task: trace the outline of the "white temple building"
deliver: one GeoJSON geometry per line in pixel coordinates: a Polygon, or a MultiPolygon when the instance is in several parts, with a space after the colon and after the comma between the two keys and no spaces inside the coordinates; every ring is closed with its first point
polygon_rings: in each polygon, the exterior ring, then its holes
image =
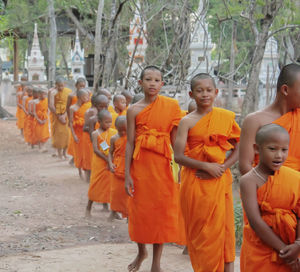
{"type": "Polygon", "coordinates": [[[191,63],[190,67],[188,71],[188,78],[190,79],[195,75],[199,73],[210,73],[212,64],[211,59],[211,52],[213,48],[213,43],[212,45],[211,37],[208,31],[208,26],[205,20],[206,13],[203,1],[204,0],[200,0],[198,9],[196,15],[194,19],[195,21],[191,37],[190,52],[191,59],[191,63]]]}
{"type": "Polygon", "coordinates": [[[263,58],[260,71],[259,78],[260,82],[259,89],[259,103],[258,107],[261,108],[265,107],[268,104],[273,101],[276,94],[276,86],[278,77],[280,72],[279,65],[279,60],[278,47],[277,42],[274,37],[270,37],[267,41],[263,58]]]}
{"type": "Polygon", "coordinates": [[[35,22],[34,29],[34,34],[32,46],[30,54],[30,56],[28,56],[27,71],[28,69],[28,80],[31,81],[42,81],[46,80],[45,73],[44,57],[42,54],[40,49],[38,36],[37,31],[37,25],[35,22]]]}
{"type": "Polygon", "coordinates": [[[132,76],[137,75],[139,74],[141,70],[140,65],[144,64],[146,53],[147,45],[147,40],[145,36],[147,35],[147,31],[146,24],[142,19],[140,12],[140,4],[141,3],[137,2],[137,6],[134,17],[131,21],[130,23],[130,27],[129,44],[127,47],[128,52],[129,56],[129,63],[131,62],[132,56],[136,46],[137,42],[138,42],[138,44],[135,52],[134,57],[132,68],[132,76]]]}
{"type": "Polygon", "coordinates": [[[76,82],[78,78],[85,78],[84,71],[84,63],[85,65],[84,56],[84,51],[83,47],[81,50],[81,48],[78,31],[76,28],[76,35],[75,44],[73,49],[71,49],[71,71],[74,81],[76,82]]]}

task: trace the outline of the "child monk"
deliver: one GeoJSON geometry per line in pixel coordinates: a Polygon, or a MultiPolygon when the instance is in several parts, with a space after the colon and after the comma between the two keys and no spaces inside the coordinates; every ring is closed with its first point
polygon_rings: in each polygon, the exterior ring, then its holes
{"type": "Polygon", "coordinates": [[[37,140],[35,132],[35,128],[36,122],[34,112],[34,107],[39,101],[38,97],[39,97],[38,89],[39,88],[35,87],[33,89],[33,99],[28,102],[28,109],[29,127],[29,134],[28,139],[29,137],[29,142],[32,148],[37,144],[37,140]]]}
{"type": "Polygon", "coordinates": [[[23,97],[23,101],[22,102],[24,114],[25,115],[24,120],[24,132],[23,130],[24,138],[25,142],[29,144],[30,134],[30,123],[29,118],[28,105],[29,101],[33,99],[33,87],[31,86],[27,86],[26,89],[26,93],[23,97]]]}
{"type": "Polygon", "coordinates": [[[53,128],[52,137],[52,144],[55,149],[57,149],[58,156],[61,160],[64,156],[65,160],[67,158],[66,151],[68,144],[69,138],[68,121],[66,109],[67,100],[68,96],[72,91],[65,87],[64,80],[63,78],[56,78],[55,89],[50,92],[49,99],[49,108],[52,114],[52,130],[53,128]]]}
{"type": "Polygon", "coordinates": [[[129,90],[125,90],[121,92],[121,96],[122,94],[126,99],[126,106],[128,109],[128,106],[132,103],[133,97],[133,96],[130,92],[129,90]]]}
{"type": "Polygon", "coordinates": [[[253,146],[255,142],[255,134],[260,127],[267,124],[274,123],[281,125],[290,133],[290,147],[289,155],[285,163],[285,165],[297,170],[300,171],[300,146],[298,143],[300,136],[298,126],[300,122],[300,98],[299,94],[300,84],[300,65],[296,64],[288,64],[282,68],[277,83],[277,93],[274,102],[265,108],[250,114],[246,117],[242,125],[239,161],[239,166],[241,174],[244,174],[251,170],[253,163],[258,163],[255,159],[253,146]]]}
{"type": "Polygon", "coordinates": [[[49,132],[48,113],[48,104],[47,93],[48,93],[47,89],[41,88],[39,88],[38,93],[38,99],[39,99],[38,103],[35,103],[33,112],[35,117],[35,132],[38,146],[42,153],[43,152],[47,152],[47,148],[46,150],[45,145],[50,136],[49,132]]]}
{"type": "Polygon", "coordinates": [[[74,140],[74,163],[76,168],[78,169],[80,178],[82,178],[82,174],[81,170],[83,167],[83,147],[84,149],[83,140],[83,136],[84,116],[86,111],[91,107],[91,103],[89,101],[89,92],[85,89],[80,89],[77,93],[77,102],[73,105],[70,108],[70,112],[69,114],[70,118],[69,120],[71,132],[74,140]]]}
{"type": "Polygon", "coordinates": [[[22,100],[25,93],[25,82],[27,81],[27,77],[26,76],[22,76],[21,79],[21,85],[20,85],[17,87],[16,98],[17,109],[16,114],[17,122],[17,126],[20,131],[20,132],[23,137],[24,121],[24,113],[22,105],[22,100]]]}
{"type": "Polygon", "coordinates": [[[250,170],[241,178],[240,187],[241,196],[246,218],[245,218],[241,256],[240,260],[241,272],[251,272],[262,271],[269,272],[278,271],[282,272],[295,271],[300,271],[300,267],[298,259],[300,252],[300,226],[299,222],[300,210],[300,173],[288,167],[282,166],[287,158],[289,147],[289,134],[284,128],[276,124],[270,124],[262,126],[257,132],[256,135],[254,148],[260,159],[258,165],[250,170]]]}
{"type": "Polygon", "coordinates": [[[115,123],[115,126],[118,132],[118,133],[111,138],[110,145],[110,151],[108,156],[109,168],[112,173],[111,178],[110,204],[111,213],[109,217],[109,221],[113,221],[115,219],[120,219],[117,213],[121,213],[124,218],[128,216],[128,196],[125,191],[124,187],[125,177],[125,152],[127,139],[126,132],[127,131],[126,116],[118,116],[115,123]]]}
{"type": "Polygon", "coordinates": [[[126,109],[126,99],[123,95],[117,94],[113,97],[113,100],[114,110],[115,111],[111,112],[112,116],[112,128],[116,128],[115,125],[115,121],[117,117],[122,115],[126,115],[127,110],[126,109]]]}
{"type": "Polygon", "coordinates": [[[82,151],[83,153],[83,168],[86,174],[86,182],[90,182],[91,165],[93,153],[92,136],[91,138],[92,133],[95,129],[96,124],[98,120],[97,115],[97,113],[104,109],[108,108],[109,101],[106,96],[97,94],[94,94],[91,99],[91,101],[92,107],[87,110],[84,117],[83,136],[83,144],[84,146],[82,151]]]}
{"type": "Polygon", "coordinates": [[[232,189],[232,177],[229,169],[237,160],[240,129],[236,122],[234,112],[212,106],[218,93],[214,80],[209,74],[201,73],[191,79],[191,88],[190,95],[195,101],[197,105],[197,110],[192,112],[183,118],[179,125],[175,146],[175,161],[184,167],[181,177],[181,205],[183,217],[185,222],[186,238],[193,269],[197,272],[218,271],[233,271],[233,264],[235,257],[235,243],[234,220],[232,189]],[[226,152],[233,150],[227,158],[226,152]],[[186,143],[189,147],[185,153],[186,143]]]}
{"type": "MultiPolygon", "coordinates": [[[[99,94],[105,95],[108,98],[109,102],[110,103],[112,99],[112,96],[110,91],[104,88],[99,88],[97,92],[99,94]]],[[[114,107],[111,105],[109,105],[108,108],[108,110],[111,114],[115,112],[114,107]]]]}
{"type": "Polygon", "coordinates": [[[92,203],[95,202],[103,203],[103,211],[108,211],[108,204],[110,201],[110,172],[108,166],[108,156],[110,145],[109,147],[111,137],[117,133],[116,130],[111,128],[112,123],[112,119],[111,115],[108,110],[103,110],[98,113],[98,121],[100,125],[99,129],[95,130],[92,134],[92,140],[94,152],[92,160],[91,172],[90,183],[88,194],[89,199],[88,204],[86,210],[86,216],[90,216],[91,214],[92,203]]]}
{"type": "MultiPolygon", "coordinates": [[[[86,84],[86,80],[83,78],[78,78],[75,84],[76,91],[73,92],[68,95],[66,110],[68,117],[69,121],[70,119],[70,107],[76,103],[77,101],[77,93],[79,89],[85,88],[86,84]]],[[[74,164],[74,139],[72,133],[70,133],[69,141],[68,143],[67,154],[71,156],[72,158],[69,163],[72,164],[74,164]]],[[[70,122],[69,123],[69,127],[71,127],[70,122]]]]}
{"type": "Polygon", "coordinates": [[[153,258],[151,272],[161,272],[160,261],[164,243],[176,242],[179,234],[178,225],[178,193],[171,169],[170,163],[172,159],[172,154],[171,145],[175,137],[177,126],[181,118],[181,113],[179,105],[177,101],[173,99],[159,95],[159,91],[163,85],[162,73],[156,66],[148,66],[142,71],[139,83],[143,90],[145,97],[141,100],[128,108],[127,115],[127,134],[126,155],[125,178],[125,186],[127,193],[131,196],[128,203],[129,223],[129,233],[131,240],[137,242],[138,246],[138,253],[136,258],[128,267],[128,271],[138,271],[143,261],[147,256],[145,244],[153,244],[153,258]]]}

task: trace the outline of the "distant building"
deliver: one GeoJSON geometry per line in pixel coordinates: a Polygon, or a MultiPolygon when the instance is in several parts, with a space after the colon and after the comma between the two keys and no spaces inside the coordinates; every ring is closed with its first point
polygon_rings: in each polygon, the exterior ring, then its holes
{"type": "Polygon", "coordinates": [[[84,56],[84,51],[83,47],[81,50],[80,40],[79,39],[78,30],[76,30],[76,36],[74,48],[75,49],[71,49],[71,72],[73,76],[74,81],[76,82],[77,79],[81,77],[81,78],[85,78],[84,71],[84,63],[85,65],[84,56]]]}
{"type": "Polygon", "coordinates": [[[43,81],[46,79],[45,74],[44,56],[42,54],[40,49],[38,36],[37,31],[37,25],[35,22],[34,29],[34,34],[32,46],[30,54],[30,56],[28,56],[28,62],[27,66],[28,72],[28,80],[31,81],[43,81]]]}

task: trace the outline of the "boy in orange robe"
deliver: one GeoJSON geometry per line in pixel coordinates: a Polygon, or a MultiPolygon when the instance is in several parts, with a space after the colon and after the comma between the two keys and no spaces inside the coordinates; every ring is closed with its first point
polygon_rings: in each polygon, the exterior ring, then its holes
{"type": "Polygon", "coordinates": [[[25,142],[29,144],[30,134],[30,124],[29,119],[28,104],[33,98],[33,87],[31,86],[27,86],[26,91],[27,95],[24,95],[23,97],[22,106],[23,104],[24,118],[24,131],[23,129],[24,138],[25,142]]]}
{"type": "Polygon", "coordinates": [[[113,97],[114,111],[115,112],[111,112],[112,116],[112,128],[116,128],[115,125],[116,118],[119,116],[126,115],[127,110],[126,109],[126,98],[122,95],[121,95],[118,94],[113,97]]]}
{"type": "Polygon", "coordinates": [[[138,246],[138,254],[136,258],[128,267],[128,271],[138,271],[143,261],[147,255],[145,244],[153,244],[153,253],[152,272],[161,271],[160,265],[160,261],[164,243],[176,242],[179,236],[178,223],[178,190],[173,177],[170,164],[172,159],[172,152],[171,147],[177,130],[177,126],[181,118],[181,111],[177,100],[158,95],[163,83],[161,70],[154,66],[148,66],[142,71],[139,83],[143,90],[145,95],[143,99],[129,107],[127,113],[127,133],[126,156],[125,179],[125,186],[127,193],[131,196],[128,203],[129,233],[131,240],[137,242],[138,246]]]}
{"type": "Polygon", "coordinates": [[[108,160],[109,146],[111,137],[117,133],[116,130],[111,128],[112,120],[111,114],[107,110],[103,110],[98,113],[98,121],[100,125],[99,129],[95,130],[92,134],[92,140],[94,152],[92,160],[90,183],[88,194],[89,201],[86,210],[86,216],[91,216],[91,211],[92,203],[95,202],[103,203],[103,210],[108,212],[108,204],[110,201],[110,172],[108,166],[108,160]]]}
{"type": "Polygon", "coordinates": [[[47,90],[42,88],[40,88],[38,92],[39,98],[39,99],[38,103],[34,104],[34,108],[33,112],[35,117],[35,132],[38,146],[42,153],[43,152],[47,152],[47,150],[44,146],[50,136],[49,134],[48,111],[48,107],[47,90]]]}
{"type": "Polygon", "coordinates": [[[243,241],[240,262],[241,272],[253,272],[260,271],[271,272],[275,271],[284,272],[300,271],[300,264],[298,259],[300,252],[300,226],[299,222],[300,210],[300,173],[288,167],[282,166],[288,155],[289,145],[289,133],[282,127],[275,124],[269,124],[261,127],[256,134],[255,152],[259,154],[260,160],[258,165],[242,177],[240,182],[241,196],[246,217],[244,226],[243,241]]]}
{"type": "Polygon", "coordinates": [[[233,264],[235,257],[235,243],[234,220],[232,189],[232,177],[229,169],[237,160],[240,129],[235,120],[235,114],[224,109],[212,107],[218,92],[213,79],[210,75],[203,73],[195,76],[191,81],[191,87],[190,96],[196,101],[197,109],[183,118],[179,125],[175,146],[175,161],[184,167],[181,177],[181,206],[185,224],[187,244],[193,268],[195,272],[214,272],[233,271],[233,264]],[[226,153],[231,150],[231,154],[226,158],[226,153]],[[189,148],[185,154],[186,143],[189,148]]]}
{"type": "Polygon", "coordinates": [[[80,89],[77,93],[77,97],[78,99],[76,103],[70,107],[70,118],[69,120],[71,132],[74,140],[74,162],[75,166],[79,171],[79,176],[82,177],[81,170],[83,167],[83,136],[84,116],[86,111],[91,107],[91,103],[89,101],[89,94],[87,90],[85,89],[80,89]]]}
{"type": "Polygon", "coordinates": [[[86,174],[86,180],[89,184],[90,181],[91,167],[92,158],[93,154],[93,147],[91,137],[92,133],[95,129],[95,125],[97,122],[97,113],[104,109],[108,110],[107,109],[109,102],[109,101],[106,96],[97,94],[94,94],[91,99],[91,101],[92,107],[87,110],[84,116],[83,137],[83,169],[85,170],[86,174]]]}
{"type": "Polygon", "coordinates": [[[52,143],[53,147],[57,150],[58,157],[62,159],[64,156],[65,160],[67,158],[66,151],[68,145],[69,139],[68,119],[66,109],[68,95],[73,91],[65,87],[64,80],[63,78],[56,78],[56,85],[55,89],[50,92],[49,99],[49,108],[51,112],[52,120],[52,143]]]}
{"type": "Polygon", "coordinates": [[[29,122],[29,129],[30,127],[29,134],[29,143],[30,143],[32,148],[37,144],[37,140],[35,130],[36,122],[34,114],[34,110],[35,104],[37,104],[39,101],[38,96],[39,98],[38,89],[39,88],[35,87],[33,89],[33,99],[28,102],[28,106],[29,122]]]}
{"type": "Polygon", "coordinates": [[[125,176],[125,154],[127,138],[126,133],[126,116],[118,116],[115,123],[118,133],[111,138],[110,146],[110,150],[108,158],[109,166],[111,173],[111,184],[110,205],[111,213],[109,219],[111,222],[115,219],[120,219],[117,212],[121,213],[123,217],[128,217],[128,199],[129,197],[126,193],[124,188],[125,176]]]}
{"type": "Polygon", "coordinates": [[[129,90],[125,90],[121,92],[121,96],[122,94],[126,99],[126,106],[128,109],[128,106],[132,103],[133,97],[133,96],[130,92],[129,90]]]}
{"type": "Polygon", "coordinates": [[[274,102],[263,109],[250,114],[246,117],[242,125],[239,161],[239,167],[242,175],[252,169],[253,163],[257,164],[257,159],[255,162],[254,150],[253,146],[255,142],[255,135],[257,131],[261,126],[272,123],[275,123],[280,125],[287,129],[290,134],[290,150],[288,158],[285,165],[297,170],[300,171],[300,148],[297,140],[300,138],[300,129],[298,128],[300,119],[300,98],[299,94],[300,84],[300,65],[296,64],[289,64],[284,66],[281,71],[277,81],[277,92],[274,102]]]}

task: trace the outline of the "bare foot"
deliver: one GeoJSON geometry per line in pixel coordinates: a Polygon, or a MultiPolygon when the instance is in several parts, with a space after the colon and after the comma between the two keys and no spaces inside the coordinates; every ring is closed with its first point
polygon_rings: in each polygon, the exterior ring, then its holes
{"type": "Polygon", "coordinates": [[[147,258],[148,255],[146,250],[145,253],[139,253],[135,259],[132,263],[128,265],[128,271],[131,272],[137,272],[141,266],[142,262],[147,258]]]}
{"type": "Polygon", "coordinates": [[[188,249],[188,248],[186,245],[182,253],[184,255],[188,255],[189,254],[188,249]]]}
{"type": "Polygon", "coordinates": [[[103,203],[103,207],[101,211],[102,212],[109,212],[108,205],[107,203],[103,203]]]}
{"type": "Polygon", "coordinates": [[[163,270],[159,267],[152,267],[151,270],[151,272],[163,272],[163,270]]]}
{"type": "Polygon", "coordinates": [[[86,210],[85,214],[85,218],[89,219],[93,216],[91,216],[91,211],[90,210],[86,210]]]}
{"type": "Polygon", "coordinates": [[[118,213],[114,211],[111,211],[110,216],[108,218],[108,222],[112,222],[116,219],[117,220],[121,220],[122,219],[118,213]]]}

